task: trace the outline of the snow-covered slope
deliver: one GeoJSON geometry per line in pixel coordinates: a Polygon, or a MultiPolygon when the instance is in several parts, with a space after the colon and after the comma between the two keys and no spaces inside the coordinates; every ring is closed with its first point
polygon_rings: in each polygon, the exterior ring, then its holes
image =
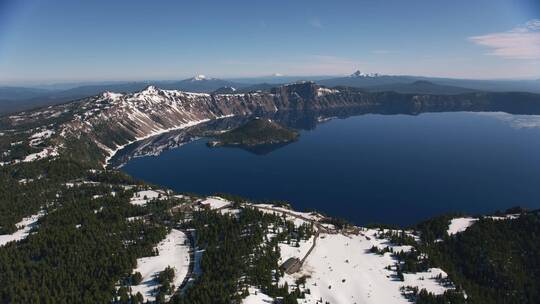
{"type": "Polygon", "coordinates": [[[464,217],[462,218],[455,218],[451,220],[447,232],[448,235],[453,235],[464,231],[478,220],[477,218],[464,217]]]}
{"type": "MultiPolygon", "coordinates": [[[[151,85],[139,92],[126,94],[109,92],[77,101],[40,110],[19,113],[8,117],[6,123],[15,127],[21,125],[36,123],[45,123],[41,128],[28,130],[29,146],[35,146],[45,140],[56,143],[58,146],[50,146],[27,159],[32,160],[57,155],[57,148],[68,139],[82,140],[97,145],[107,160],[120,149],[133,142],[173,130],[188,128],[207,121],[234,116],[247,116],[259,113],[273,113],[279,110],[296,110],[308,107],[329,107],[333,105],[328,101],[334,91],[326,91],[320,97],[315,93],[319,87],[313,83],[289,84],[276,89],[271,93],[219,94],[193,93],[175,90],[163,90],[151,85]]],[[[347,100],[337,100],[337,106],[355,102],[347,100]]],[[[209,80],[200,76],[193,80],[203,82],[209,80]]],[[[35,151],[39,147],[33,147],[35,151]]]]}
{"type": "Polygon", "coordinates": [[[177,289],[188,274],[190,260],[189,251],[189,245],[186,245],[187,237],[183,232],[173,229],[164,240],[159,243],[157,247],[159,255],[137,259],[137,267],[133,272],[140,272],[142,276],[141,284],[132,286],[132,294],[141,293],[146,301],[155,301],[154,289],[158,287],[155,277],[168,266],[174,269],[175,275],[172,283],[177,289]]]}
{"type": "MultiPolygon", "coordinates": [[[[441,269],[433,268],[426,272],[410,274],[404,274],[404,281],[396,280],[395,275],[395,270],[386,268],[398,262],[388,253],[381,255],[370,253],[371,246],[383,247],[388,245],[388,240],[376,238],[377,231],[373,229],[367,229],[358,235],[346,235],[341,233],[321,235],[314,249],[308,257],[300,272],[290,275],[286,274],[285,279],[289,285],[294,285],[296,280],[302,277],[306,278],[305,289],[310,289],[305,299],[300,299],[298,303],[318,303],[321,298],[323,303],[404,303],[409,303],[402,293],[402,287],[410,286],[419,288],[435,294],[441,294],[448,288],[441,285],[437,280],[439,273],[443,278],[447,276],[441,269]]],[[[280,250],[286,255],[291,254],[291,250],[280,250]]]]}

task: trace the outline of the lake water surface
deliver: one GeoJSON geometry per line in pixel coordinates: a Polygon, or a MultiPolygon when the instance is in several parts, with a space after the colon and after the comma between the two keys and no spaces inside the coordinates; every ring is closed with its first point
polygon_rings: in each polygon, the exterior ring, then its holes
{"type": "Polygon", "coordinates": [[[540,120],[538,116],[517,116],[501,113],[458,113],[429,113],[418,115],[387,115],[369,114],[327,121],[310,130],[302,130],[298,141],[264,154],[258,154],[238,148],[207,148],[205,138],[163,152],[158,156],[148,156],[131,159],[122,169],[130,175],[183,192],[206,194],[225,192],[260,200],[267,199],[289,201],[297,210],[314,209],[361,224],[377,222],[405,225],[445,212],[488,213],[518,205],[531,208],[540,208],[540,120]]]}

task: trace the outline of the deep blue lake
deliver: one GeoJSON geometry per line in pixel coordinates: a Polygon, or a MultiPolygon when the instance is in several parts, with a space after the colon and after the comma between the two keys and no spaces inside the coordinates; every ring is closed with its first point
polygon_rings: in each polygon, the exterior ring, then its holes
{"type": "Polygon", "coordinates": [[[303,130],[298,141],[262,155],[255,154],[239,148],[208,148],[205,144],[208,139],[201,139],[164,152],[159,155],[133,158],[122,169],[132,176],[182,192],[209,194],[220,192],[232,193],[254,199],[286,200],[297,210],[316,209],[330,215],[347,219],[357,224],[384,223],[407,225],[432,216],[448,212],[489,213],[518,205],[531,208],[540,208],[540,118],[536,116],[517,116],[501,113],[429,113],[418,115],[385,115],[369,114],[327,121],[318,125],[312,130],[303,130]]]}

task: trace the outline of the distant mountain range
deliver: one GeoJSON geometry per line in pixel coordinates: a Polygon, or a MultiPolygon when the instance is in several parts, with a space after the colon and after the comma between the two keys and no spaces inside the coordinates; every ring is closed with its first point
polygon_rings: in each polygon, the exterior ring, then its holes
{"type": "Polygon", "coordinates": [[[477,92],[501,92],[510,91],[540,93],[540,80],[478,80],[409,76],[370,74],[357,71],[348,76],[340,77],[318,76],[292,76],[274,75],[265,77],[249,78],[225,79],[211,78],[201,75],[178,81],[150,81],[99,83],[82,85],[70,88],[66,85],[57,85],[45,87],[0,87],[0,114],[4,114],[47,105],[57,104],[96,95],[106,91],[124,93],[132,93],[142,90],[150,84],[158,86],[163,89],[176,90],[199,93],[243,93],[260,91],[267,92],[278,85],[306,80],[315,82],[326,87],[351,87],[373,92],[393,91],[399,93],[422,94],[442,94],[447,95],[477,92]]]}
{"type": "Polygon", "coordinates": [[[461,87],[445,85],[440,85],[429,81],[423,80],[419,80],[412,83],[395,83],[372,86],[364,88],[368,91],[373,92],[377,92],[392,91],[400,93],[423,94],[437,94],[450,95],[468,93],[480,91],[461,87]]]}

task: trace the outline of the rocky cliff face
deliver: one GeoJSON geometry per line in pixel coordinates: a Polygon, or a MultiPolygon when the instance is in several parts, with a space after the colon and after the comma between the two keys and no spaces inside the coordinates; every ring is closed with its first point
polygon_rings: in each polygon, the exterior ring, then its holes
{"type": "Polygon", "coordinates": [[[64,125],[62,132],[65,136],[88,137],[108,154],[112,154],[120,148],[134,141],[171,130],[184,128],[211,120],[234,116],[246,116],[284,111],[300,111],[334,107],[343,107],[358,104],[362,99],[352,99],[346,96],[338,96],[340,91],[323,88],[308,82],[278,87],[269,93],[227,94],[216,94],[192,93],[170,90],[162,90],[151,86],[140,92],[131,94],[119,94],[107,92],[80,102],[80,107],[86,109],[83,113],[74,115],[74,119],[64,125]]]}

